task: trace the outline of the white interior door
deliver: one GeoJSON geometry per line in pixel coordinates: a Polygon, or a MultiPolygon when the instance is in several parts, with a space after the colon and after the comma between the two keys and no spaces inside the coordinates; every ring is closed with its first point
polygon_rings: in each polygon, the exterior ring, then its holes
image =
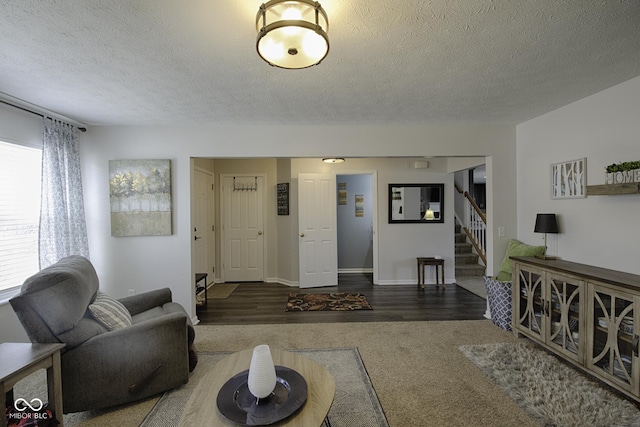
{"type": "Polygon", "coordinates": [[[326,174],[298,174],[299,231],[299,288],[334,286],[338,284],[337,263],[336,199],[336,189],[335,176],[326,174]]]}
{"type": "Polygon", "coordinates": [[[264,281],[264,176],[248,175],[237,175],[233,176],[223,176],[222,180],[223,236],[223,276],[225,282],[254,281],[264,281]]]}
{"type": "Polygon", "coordinates": [[[213,178],[211,174],[197,169],[194,172],[195,219],[193,234],[195,242],[195,261],[196,273],[208,273],[208,283],[213,282],[213,275],[214,255],[211,248],[213,227],[212,229],[211,205],[213,178]]]}

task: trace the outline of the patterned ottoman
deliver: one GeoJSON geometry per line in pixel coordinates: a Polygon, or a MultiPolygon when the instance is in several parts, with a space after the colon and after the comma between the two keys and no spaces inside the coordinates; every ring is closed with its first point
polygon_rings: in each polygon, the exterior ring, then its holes
{"type": "Polygon", "coordinates": [[[487,291],[487,298],[490,312],[493,323],[503,329],[507,330],[511,330],[512,314],[512,295],[511,282],[501,282],[492,277],[485,276],[484,280],[487,291]]]}

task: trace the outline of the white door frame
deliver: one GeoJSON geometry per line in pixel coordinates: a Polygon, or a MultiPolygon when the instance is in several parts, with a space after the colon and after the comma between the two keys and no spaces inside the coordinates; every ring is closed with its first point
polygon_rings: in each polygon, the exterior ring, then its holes
{"type": "MultiPolygon", "coordinates": [[[[334,176],[343,175],[370,175],[372,178],[372,205],[373,209],[372,216],[372,223],[373,233],[372,237],[373,257],[373,283],[378,284],[379,273],[378,268],[379,263],[378,260],[378,213],[379,209],[378,204],[378,179],[376,170],[363,170],[345,171],[339,170],[341,171],[334,171],[334,176]]],[[[337,208],[337,200],[336,202],[336,210],[337,208]]]]}
{"type": "Polygon", "coordinates": [[[224,196],[223,189],[225,178],[234,177],[261,177],[264,188],[263,189],[262,228],[262,275],[263,281],[266,277],[267,260],[266,241],[268,234],[266,216],[266,200],[267,192],[265,191],[267,183],[267,176],[263,173],[228,173],[226,174],[220,174],[220,178],[218,187],[220,196],[219,210],[220,222],[220,239],[221,245],[220,257],[221,265],[219,270],[221,282],[226,282],[225,274],[226,268],[225,270],[226,247],[225,249],[226,237],[225,233],[224,196]]]}
{"type": "Polygon", "coordinates": [[[211,186],[208,201],[207,211],[208,215],[208,229],[206,230],[208,245],[208,256],[206,272],[208,275],[208,283],[215,283],[215,225],[215,196],[214,192],[215,184],[215,177],[212,171],[195,166],[194,169],[194,177],[196,172],[202,173],[208,176],[208,182],[211,186]]]}

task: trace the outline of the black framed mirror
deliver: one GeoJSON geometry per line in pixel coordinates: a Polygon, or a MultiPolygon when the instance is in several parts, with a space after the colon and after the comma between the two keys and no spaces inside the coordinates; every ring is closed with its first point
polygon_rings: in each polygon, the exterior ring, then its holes
{"type": "Polygon", "coordinates": [[[444,184],[389,184],[389,223],[444,223],[444,184]]]}

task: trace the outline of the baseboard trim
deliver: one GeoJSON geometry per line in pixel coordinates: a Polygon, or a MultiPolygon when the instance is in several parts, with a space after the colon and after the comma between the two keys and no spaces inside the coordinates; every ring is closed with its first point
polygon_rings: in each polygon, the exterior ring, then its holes
{"type": "MultiPolygon", "coordinates": [[[[402,281],[398,280],[385,280],[379,281],[377,285],[388,286],[405,286],[410,285],[417,286],[417,278],[414,282],[408,282],[405,280],[402,281]]],[[[436,285],[436,281],[426,280],[424,285],[436,285]]],[[[455,280],[445,280],[445,285],[455,284],[455,280]]]]}
{"type": "Polygon", "coordinates": [[[343,269],[338,269],[338,274],[368,274],[373,273],[373,268],[341,268],[343,269]]]}

